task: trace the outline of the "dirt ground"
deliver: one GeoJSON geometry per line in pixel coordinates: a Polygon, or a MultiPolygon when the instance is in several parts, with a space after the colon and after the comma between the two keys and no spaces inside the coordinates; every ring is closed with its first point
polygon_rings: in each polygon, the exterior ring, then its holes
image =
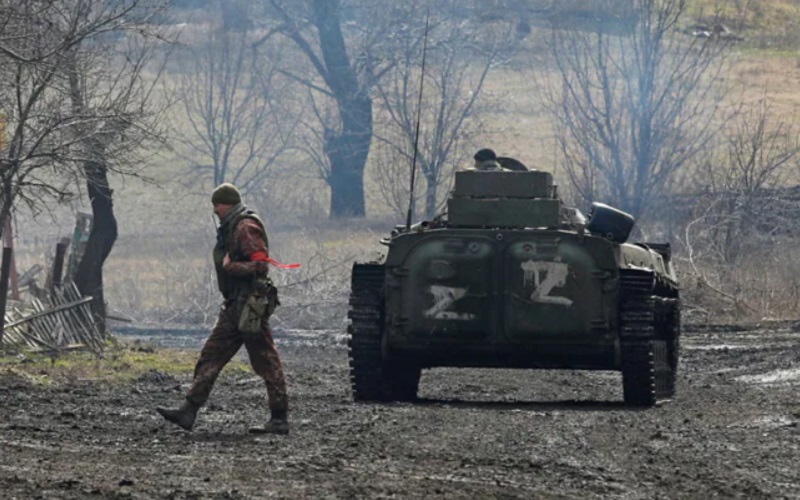
{"type": "Polygon", "coordinates": [[[248,435],[247,428],[267,418],[264,388],[256,377],[232,373],[223,376],[193,433],[165,424],[152,408],[180,402],[190,374],[177,378],[153,372],[121,387],[106,383],[78,381],[54,386],[34,385],[18,377],[0,376],[0,489],[3,498],[419,498],[800,498],[800,400],[800,334],[788,328],[750,331],[703,330],[685,333],[677,398],[653,409],[633,410],[621,406],[621,379],[617,373],[434,369],[423,373],[419,404],[359,405],[350,401],[346,352],[340,338],[310,342],[307,337],[279,337],[292,395],[292,434],[283,438],[248,435]]]}

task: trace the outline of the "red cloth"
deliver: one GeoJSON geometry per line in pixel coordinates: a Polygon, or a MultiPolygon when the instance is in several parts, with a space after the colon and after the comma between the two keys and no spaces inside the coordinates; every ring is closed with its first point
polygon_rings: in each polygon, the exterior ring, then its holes
{"type": "Polygon", "coordinates": [[[249,257],[250,261],[265,262],[269,262],[271,259],[270,260],[266,253],[267,252],[263,252],[259,251],[260,252],[255,252],[250,254],[249,257]]]}
{"type": "Polygon", "coordinates": [[[256,252],[249,256],[250,260],[256,262],[267,262],[272,265],[279,268],[284,269],[291,269],[298,268],[301,266],[298,264],[283,264],[276,261],[268,257],[265,252],[256,252]]]}

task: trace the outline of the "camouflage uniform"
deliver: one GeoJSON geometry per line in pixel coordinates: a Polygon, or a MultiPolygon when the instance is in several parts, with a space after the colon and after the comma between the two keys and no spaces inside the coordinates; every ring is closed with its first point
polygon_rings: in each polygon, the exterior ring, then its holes
{"type": "MultiPolygon", "coordinates": [[[[220,226],[217,245],[214,250],[214,259],[219,288],[225,299],[216,323],[202,349],[194,373],[194,380],[186,399],[199,408],[205,403],[219,374],[223,368],[244,344],[255,372],[264,379],[269,397],[269,406],[273,416],[285,417],[288,410],[288,401],[285,381],[280,358],[274,342],[269,324],[269,314],[262,318],[260,331],[255,334],[242,333],[239,329],[239,319],[247,296],[252,293],[265,293],[272,285],[267,275],[269,263],[258,258],[268,256],[268,242],[264,225],[255,213],[237,205],[231,217],[226,217],[220,226]],[[227,253],[230,257],[230,262],[223,266],[223,259],[227,253]]],[[[268,313],[272,312],[277,302],[276,291],[272,297],[268,313]]]]}

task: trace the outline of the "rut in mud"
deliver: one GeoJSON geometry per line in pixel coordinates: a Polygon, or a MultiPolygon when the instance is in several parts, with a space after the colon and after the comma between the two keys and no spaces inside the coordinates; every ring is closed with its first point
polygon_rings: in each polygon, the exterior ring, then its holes
{"type": "Polygon", "coordinates": [[[191,374],[176,378],[153,372],[125,386],[76,381],[44,387],[8,374],[0,376],[0,485],[4,498],[207,497],[217,498],[318,497],[574,498],[719,497],[762,498],[800,497],[800,400],[800,334],[787,329],[731,332],[686,332],[675,399],[652,409],[631,410],[622,406],[621,376],[615,373],[435,369],[423,372],[418,404],[363,405],[351,403],[346,350],[341,341],[309,341],[309,335],[276,337],[286,365],[292,408],[292,434],[287,437],[251,436],[246,429],[267,417],[265,389],[255,376],[224,374],[191,434],[165,424],[153,409],[157,405],[179,403],[191,374]]]}

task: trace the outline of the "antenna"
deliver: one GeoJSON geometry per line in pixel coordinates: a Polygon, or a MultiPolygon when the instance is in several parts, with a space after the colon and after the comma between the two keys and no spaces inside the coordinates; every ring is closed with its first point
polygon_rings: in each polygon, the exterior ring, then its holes
{"type": "Polygon", "coordinates": [[[406,225],[406,230],[409,231],[411,226],[412,212],[412,208],[414,204],[414,194],[416,166],[420,126],[421,107],[423,94],[427,44],[428,36],[430,12],[430,8],[428,8],[426,16],[426,22],[424,35],[422,61],[418,102],[417,119],[414,142],[414,148],[412,160],[410,188],[406,225]]]}

